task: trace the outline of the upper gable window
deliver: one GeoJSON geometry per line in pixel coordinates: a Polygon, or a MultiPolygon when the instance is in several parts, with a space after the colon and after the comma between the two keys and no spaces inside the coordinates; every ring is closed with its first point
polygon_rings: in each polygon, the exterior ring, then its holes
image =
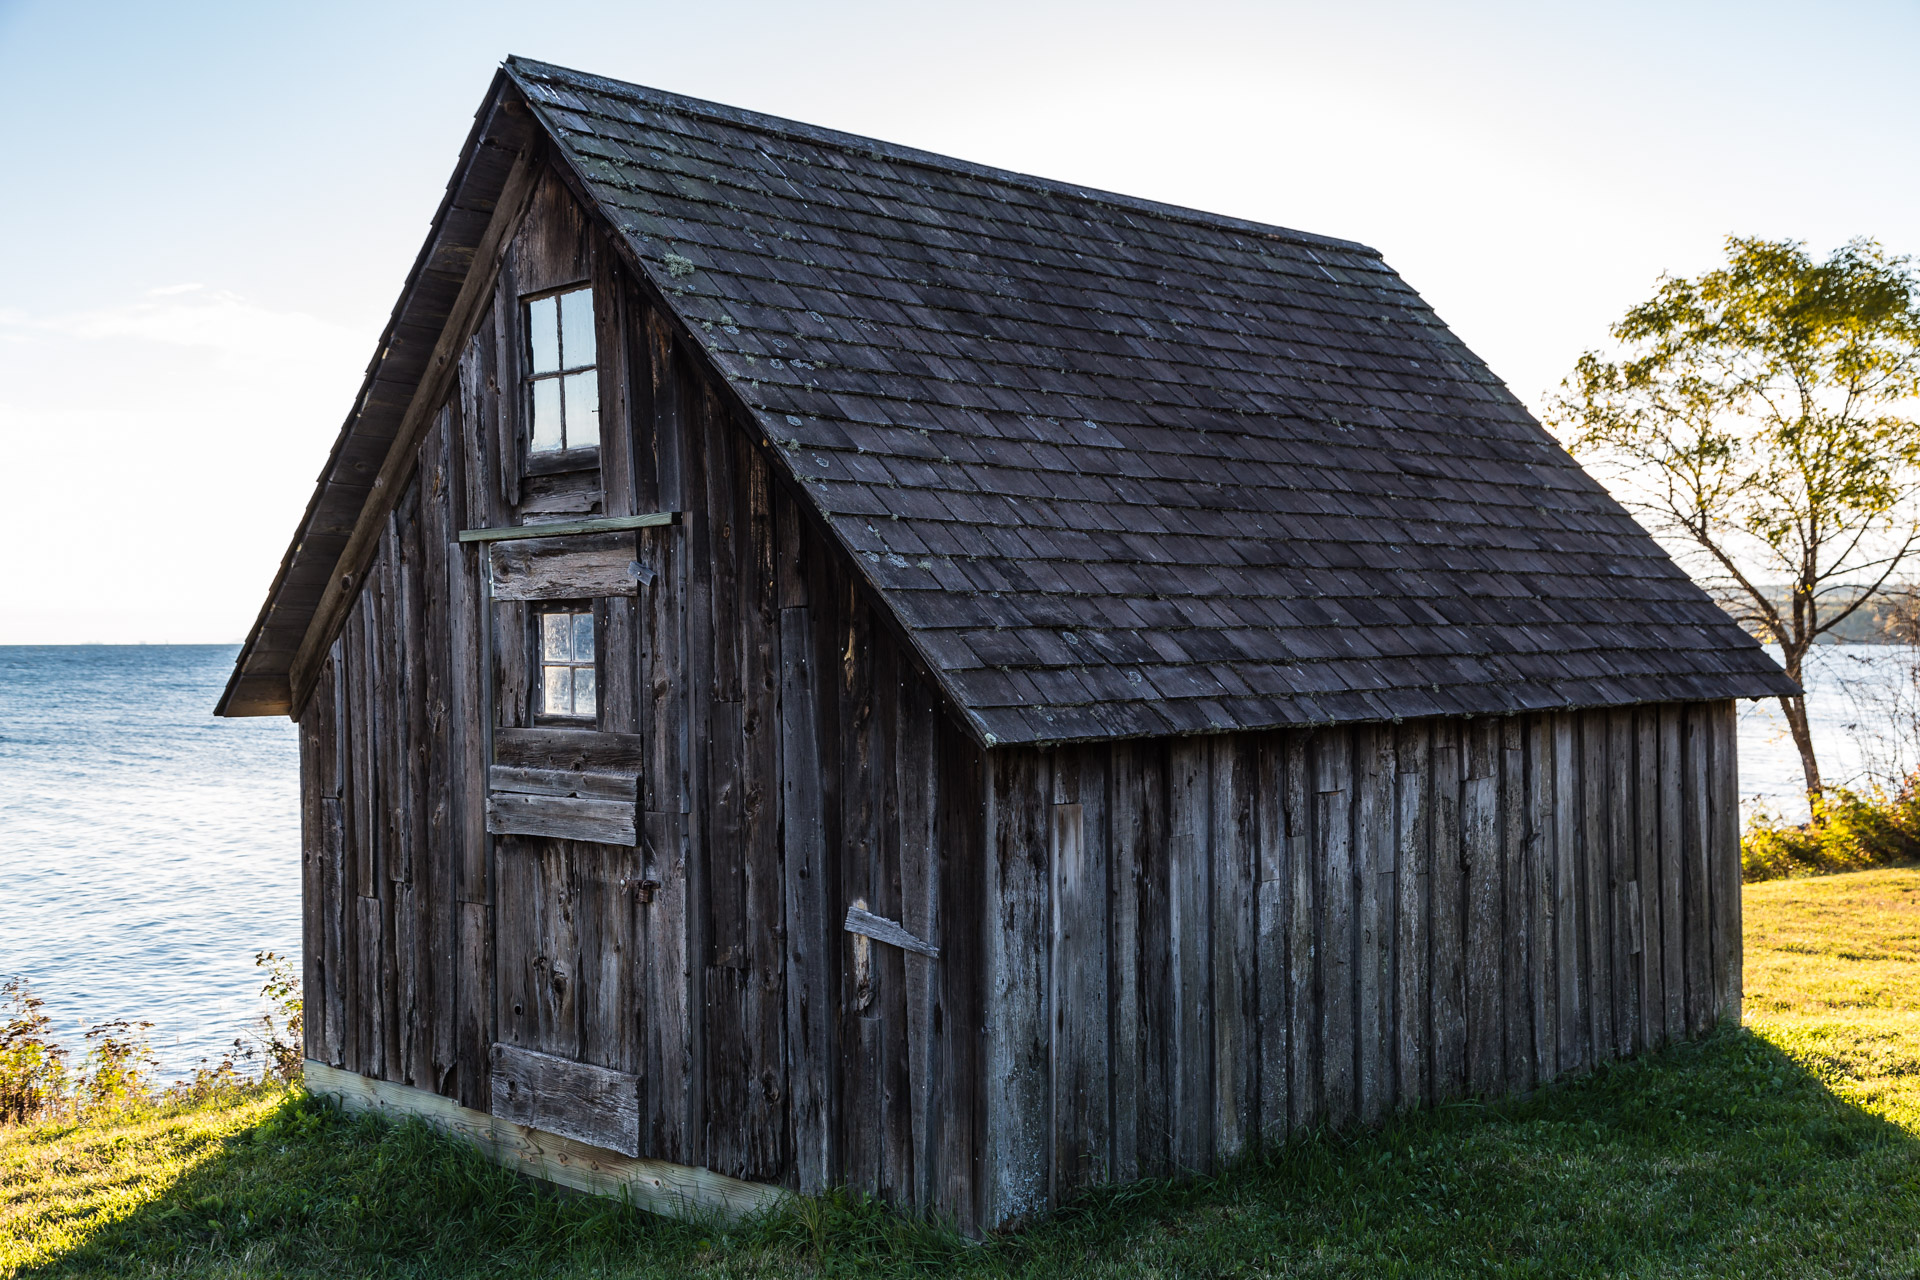
{"type": "Polygon", "coordinates": [[[591,288],[581,288],[533,299],[526,303],[531,411],[530,453],[542,453],[597,447],[599,443],[599,405],[593,297],[591,288]]]}

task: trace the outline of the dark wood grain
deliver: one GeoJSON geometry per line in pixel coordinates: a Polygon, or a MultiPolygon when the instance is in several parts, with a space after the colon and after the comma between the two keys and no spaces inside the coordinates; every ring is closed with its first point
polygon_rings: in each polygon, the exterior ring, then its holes
{"type": "Polygon", "coordinates": [[[1431,923],[1430,878],[1432,840],[1430,727],[1420,722],[1399,727],[1395,759],[1396,850],[1395,1041],[1396,1099],[1401,1106],[1420,1106],[1431,1099],[1430,1054],[1430,943],[1431,923]]]}
{"type": "Polygon", "coordinates": [[[1436,1102],[1462,1097],[1467,1087],[1467,980],[1466,933],[1467,887],[1463,866],[1462,775],[1461,725],[1443,721],[1434,724],[1430,761],[1431,812],[1430,953],[1431,1085],[1436,1102]]]}
{"type": "Polygon", "coordinates": [[[633,1156],[640,1155],[640,1081],[635,1075],[497,1042],[490,1050],[490,1112],[497,1117],[633,1156]]]}
{"type": "Polygon", "coordinates": [[[1505,1083],[1505,1050],[1503,954],[1510,940],[1503,930],[1503,866],[1500,797],[1499,722],[1482,719],[1468,722],[1465,731],[1465,777],[1462,788],[1461,840],[1465,887],[1465,946],[1467,1087],[1471,1093],[1486,1095],[1501,1093],[1505,1083]]]}
{"type": "Polygon", "coordinates": [[[1177,1172],[1204,1172],[1211,1168],[1214,1095],[1212,1004],[1209,991],[1209,971],[1212,965],[1210,867],[1211,805],[1210,746],[1203,738],[1174,741],[1168,751],[1168,834],[1169,986],[1168,1105],[1172,1163],[1177,1172]]]}

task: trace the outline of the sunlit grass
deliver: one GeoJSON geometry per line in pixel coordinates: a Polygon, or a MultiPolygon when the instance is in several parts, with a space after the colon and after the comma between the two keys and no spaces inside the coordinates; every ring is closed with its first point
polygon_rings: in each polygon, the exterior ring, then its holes
{"type": "Polygon", "coordinates": [[[1746,1021],[1754,1030],[1820,1076],[1837,1095],[1881,1115],[1920,1136],[1920,869],[1901,868],[1748,886],[1744,895],[1746,947],[1745,978],[1746,1021]]]}
{"type": "Polygon", "coordinates": [[[283,1101],[284,1089],[272,1087],[230,1091],[216,1100],[109,1113],[83,1122],[0,1128],[0,1277],[71,1250],[102,1224],[124,1219],[162,1199],[190,1170],[228,1151],[229,1144],[250,1134],[283,1101]]]}
{"type": "Polygon", "coordinates": [[[726,1230],[662,1221],[604,1202],[545,1191],[418,1126],[344,1119],[304,1098],[258,1095],[71,1130],[0,1131],[0,1276],[798,1277],[832,1275],[1173,1277],[1178,1276],[1911,1276],[1920,1274],[1920,870],[1889,870],[1748,887],[1746,999],[1750,1025],[1518,1101],[1400,1118],[1377,1132],[1301,1140],[1210,1180],[1103,1191],[1018,1235],[974,1245],[850,1198],[804,1203],[782,1217],[726,1230]]]}

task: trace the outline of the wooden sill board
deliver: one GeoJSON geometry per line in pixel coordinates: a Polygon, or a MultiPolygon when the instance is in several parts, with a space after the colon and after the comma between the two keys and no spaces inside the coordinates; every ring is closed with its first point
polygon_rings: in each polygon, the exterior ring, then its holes
{"type": "Polygon", "coordinates": [[[646,1211],[682,1218],[734,1220],[780,1206],[792,1193],[778,1187],[736,1179],[704,1169],[630,1156],[493,1117],[426,1090],[369,1078],[310,1059],[305,1062],[306,1088],[315,1095],[337,1100],[345,1111],[418,1117],[437,1129],[468,1138],[497,1163],[578,1191],[622,1199],[646,1211]]]}

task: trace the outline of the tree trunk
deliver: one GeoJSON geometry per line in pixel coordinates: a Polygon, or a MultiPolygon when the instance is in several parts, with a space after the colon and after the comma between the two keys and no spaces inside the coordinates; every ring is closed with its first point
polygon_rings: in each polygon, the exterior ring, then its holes
{"type": "MultiPolygon", "coordinates": [[[[1782,697],[1778,699],[1802,762],[1806,791],[1811,811],[1817,818],[1819,798],[1825,793],[1811,735],[1804,696],[1782,697]]],[[[1804,689],[1805,685],[1802,674],[1802,653],[1785,654],[1784,667],[1787,675],[1804,689]]]]}
{"type": "Polygon", "coordinates": [[[1810,805],[1825,792],[1811,736],[1804,697],[1781,697],[1779,701],[1786,716],[1791,734],[1800,755],[1810,805]]]}

